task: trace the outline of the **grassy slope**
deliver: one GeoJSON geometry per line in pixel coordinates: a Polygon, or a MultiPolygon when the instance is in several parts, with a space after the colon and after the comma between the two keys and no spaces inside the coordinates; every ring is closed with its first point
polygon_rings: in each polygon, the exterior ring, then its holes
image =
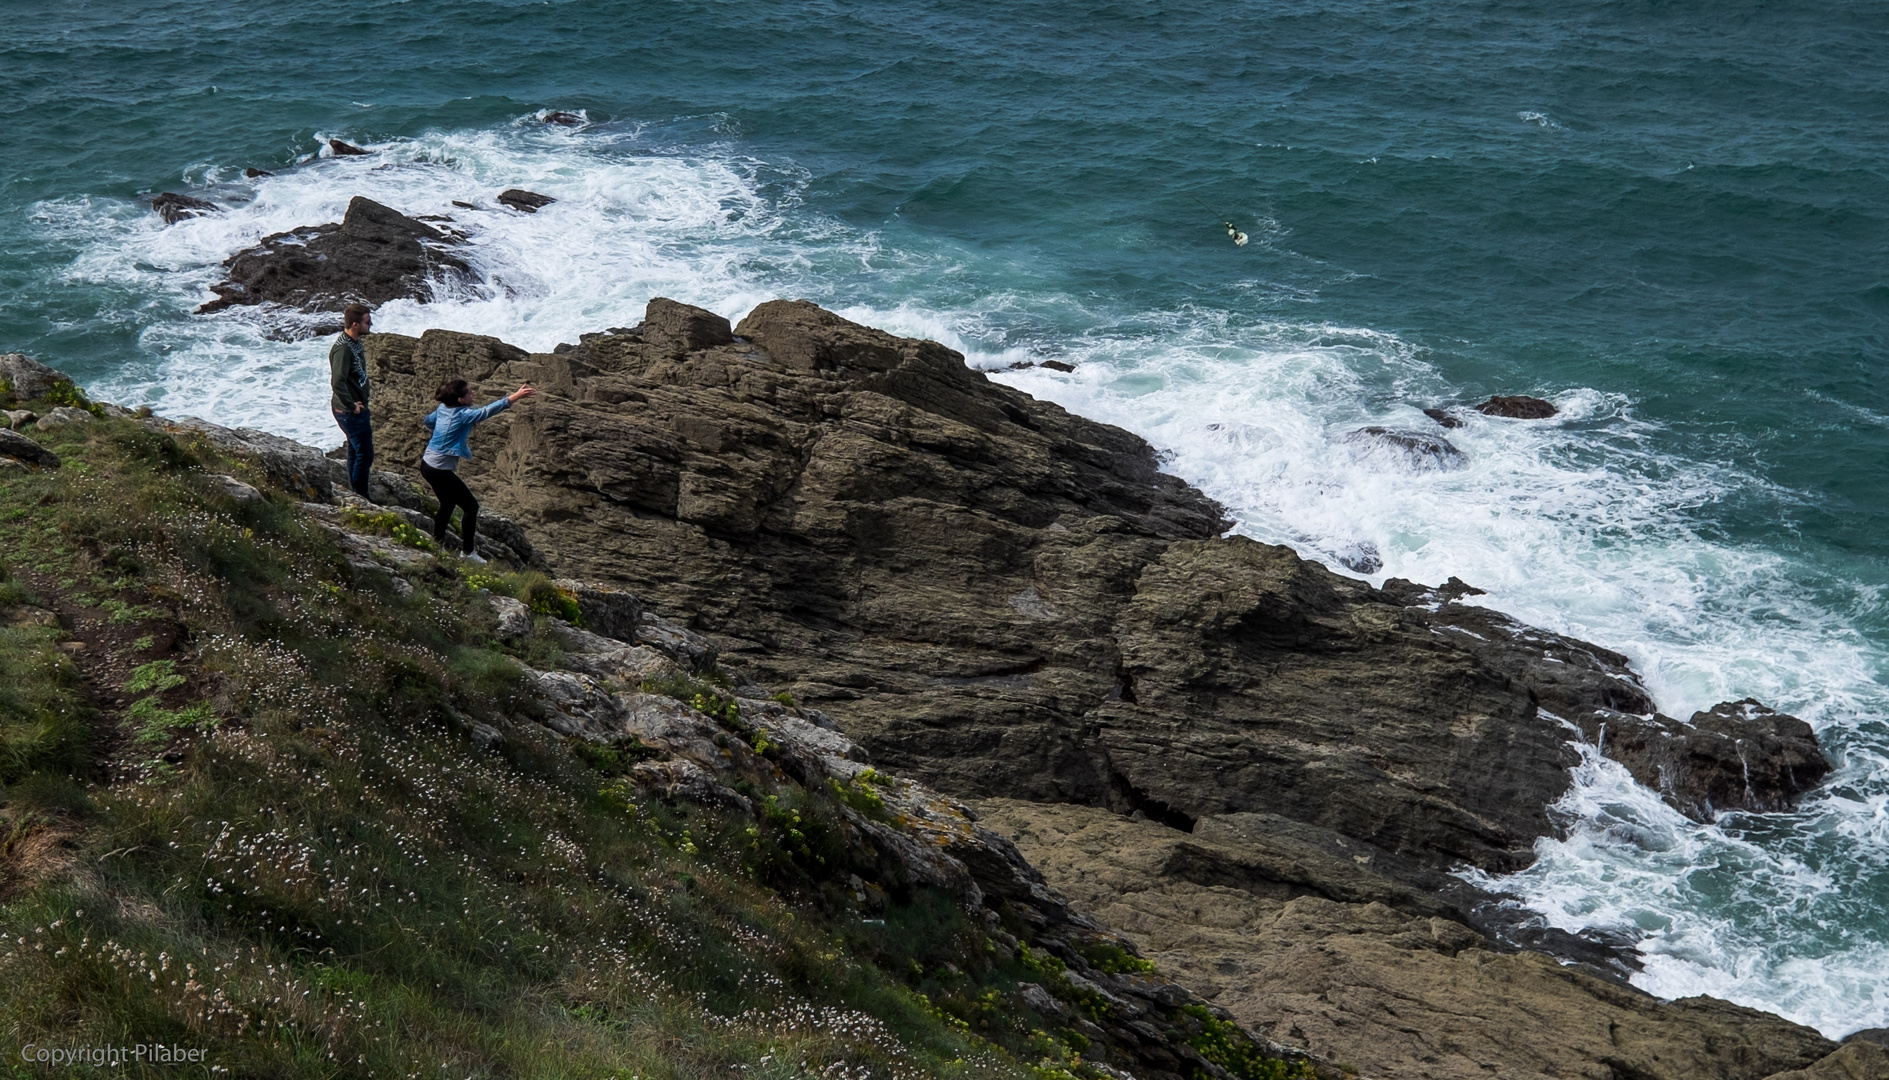
{"type": "MultiPolygon", "coordinates": [[[[840,901],[847,867],[819,851],[828,793],[814,792],[756,822],[639,800],[607,753],[577,754],[562,738],[528,723],[512,729],[503,755],[476,750],[456,727],[516,715],[522,660],[543,666],[548,644],[501,645],[489,606],[447,563],[433,564],[404,599],[373,575],[356,580],[329,535],[283,496],[245,503],[223,494],[215,473],[245,476],[246,465],[126,421],[104,420],[36,434],[67,461],[62,469],[0,473],[0,1025],[12,1074],[49,1075],[18,1060],[18,1047],[167,1043],[204,1049],[221,1076],[636,1077],[991,1076],[1081,1074],[1081,1037],[1008,1007],[1019,982],[1055,982],[1054,961],[999,949],[944,898],[902,895],[871,925],[840,901]],[[55,609],[72,633],[44,624],[55,609]]],[[[1241,1075],[1284,1075],[1283,1063],[1251,1060],[1241,1075]]],[[[529,595],[533,581],[495,576],[487,582],[529,595]]]]}

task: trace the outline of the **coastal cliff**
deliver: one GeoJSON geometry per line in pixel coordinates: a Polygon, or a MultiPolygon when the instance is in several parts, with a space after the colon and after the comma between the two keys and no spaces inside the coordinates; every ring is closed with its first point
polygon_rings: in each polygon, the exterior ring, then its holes
{"type": "MultiPolygon", "coordinates": [[[[495,389],[530,380],[545,396],[496,418],[468,472],[490,503],[524,527],[559,572],[619,584],[667,611],[686,612],[728,663],[827,711],[881,761],[954,793],[1095,805],[1189,829],[1216,815],[1272,813],[1365,845],[1414,882],[1458,863],[1502,871],[1527,864],[1536,838],[1553,832],[1547,809],[1570,785],[1570,723],[1592,740],[1608,725],[1604,748],[1686,814],[1777,809],[1828,771],[1807,724],[1760,709],[1723,707],[1687,726],[1659,716],[1623,656],[1460,603],[1469,590],[1390,582],[1381,591],[1277,547],[1228,536],[1219,506],[1159,468],[1145,441],[990,381],[945,347],[857,326],[803,301],[761,304],[737,327],[706,311],[656,299],[644,324],[541,355],[451,331],[371,337],[368,355],[388,416],[420,415],[440,379],[463,376],[495,389]]],[[[391,462],[417,460],[422,428],[394,420],[381,436],[391,462]]]]}
{"type": "MultiPolygon", "coordinates": [[[[759,880],[841,921],[897,923],[935,894],[967,921],[916,963],[913,983],[935,1003],[997,990],[995,1014],[1021,1022],[1014,1054],[1044,1033],[1038,1075],[1238,1075],[1769,1077],[1857,1050],[1763,1013],[1701,998],[1666,1004],[1603,976],[1622,956],[1590,942],[1527,936],[1447,871],[1525,866],[1588,731],[1633,732],[1606,748],[1686,814],[1782,806],[1827,770],[1806,727],[1752,703],[1729,703],[1684,724],[1657,715],[1623,658],[1599,647],[1527,628],[1467,603],[1467,586],[1370,585],[1223,531],[1219,507],[1159,468],[1146,442],[991,382],[941,345],[891,337],[800,302],[763,304],[736,328],[708,312],[655,300],[644,323],[541,355],[449,331],[369,339],[386,463],[412,462],[433,385],[459,375],[495,391],[528,378],[545,394],[491,422],[466,473],[497,518],[486,553],[514,570],[467,582],[411,541],[426,499],[409,478],[377,477],[378,509],[338,494],[336,463],[284,440],[192,422],[67,419],[34,445],[120,474],[175,455],[194,499],[239,529],[285,532],[330,582],[376,604],[450,628],[439,655],[474,646],[524,665],[503,693],[425,690],[405,715],[429,717],[448,744],[500,755],[498,772],[573,755],[617,781],[664,874],[690,873],[678,857],[743,860],[743,828],[773,844],[759,880]],[[843,841],[826,864],[794,859],[793,821],[820,819],[843,841]],[[125,451],[133,427],[159,440],[125,451]]],[[[233,723],[165,726],[159,760],[187,770],[265,749],[234,735],[302,729],[228,691],[210,697],[233,723]]],[[[71,652],[99,684],[130,685],[135,671],[59,584],[31,572],[46,613],[89,647],[71,652]]],[[[191,670],[207,632],[176,599],[174,665],[191,670]]],[[[899,961],[899,946],[846,940],[870,965],[899,961]]],[[[430,686],[425,661],[376,673],[430,686]]],[[[370,714],[401,715],[396,689],[371,695],[370,714]]],[[[55,471],[45,462],[17,480],[22,498],[55,471]]],[[[118,568],[123,544],[103,543],[87,559],[118,568]]],[[[245,614],[259,640],[286,631],[245,614]]]]}

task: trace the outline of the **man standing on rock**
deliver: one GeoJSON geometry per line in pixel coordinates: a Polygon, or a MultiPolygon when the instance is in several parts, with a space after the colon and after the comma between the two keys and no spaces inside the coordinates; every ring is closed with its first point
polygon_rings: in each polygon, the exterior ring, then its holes
{"type": "Polygon", "coordinates": [[[365,304],[354,303],[344,310],[344,330],[331,347],[329,356],[332,412],[347,441],[347,469],[350,487],[361,498],[368,498],[370,470],[374,457],[371,417],[368,407],[369,391],[364,339],[371,326],[371,312],[365,304]]]}

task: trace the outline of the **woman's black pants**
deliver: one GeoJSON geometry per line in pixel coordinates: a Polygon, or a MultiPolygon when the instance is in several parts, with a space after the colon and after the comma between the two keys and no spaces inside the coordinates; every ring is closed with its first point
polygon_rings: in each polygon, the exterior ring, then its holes
{"type": "Polygon", "coordinates": [[[450,518],[455,507],[463,508],[460,532],[462,540],[461,549],[465,554],[475,551],[475,536],[479,504],[461,478],[453,471],[440,469],[421,463],[420,473],[436,493],[439,505],[434,524],[434,541],[444,546],[450,518]]]}

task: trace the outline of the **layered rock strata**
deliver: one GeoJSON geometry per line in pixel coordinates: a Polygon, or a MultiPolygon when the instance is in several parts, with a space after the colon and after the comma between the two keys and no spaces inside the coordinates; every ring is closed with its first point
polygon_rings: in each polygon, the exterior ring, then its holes
{"type": "MultiPolygon", "coordinates": [[[[732,665],[826,710],[882,762],[954,793],[1095,805],[1187,829],[1212,816],[1266,813],[1326,830],[1397,858],[1427,888],[1438,870],[1462,863],[1498,871],[1526,865],[1570,779],[1570,727],[1652,710],[1621,658],[1409,589],[1380,591],[1280,548],[1226,536],[1220,507],[1160,469],[1145,441],[992,382],[945,347],[859,327],[803,301],[763,303],[736,328],[709,312],[658,299],[640,328],[596,335],[555,354],[531,354],[494,339],[435,330],[418,339],[376,334],[368,344],[389,461],[416,461],[433,386],[463,376],[496,393],[529,380],[545,394],[492,420],[466,473],[483,498],[520,522],[561,572],[621,584],[666,610],[690,612],[732,665]],[[1613,659],[1570,681],[1561,652],[1613,659]]],[[[1747,724],[1745,764],[1789,746],[1775,784],[1743,788],[1741,761],[1679,725],[1648,721],[1609,749],[1646,762],[1685,761],[1697,776],[1674,801],[1690,811],[1774,808],[1822,775],[1807,733],[1756,715],[1722,713],[1725,724],[1747,724]]]]}

